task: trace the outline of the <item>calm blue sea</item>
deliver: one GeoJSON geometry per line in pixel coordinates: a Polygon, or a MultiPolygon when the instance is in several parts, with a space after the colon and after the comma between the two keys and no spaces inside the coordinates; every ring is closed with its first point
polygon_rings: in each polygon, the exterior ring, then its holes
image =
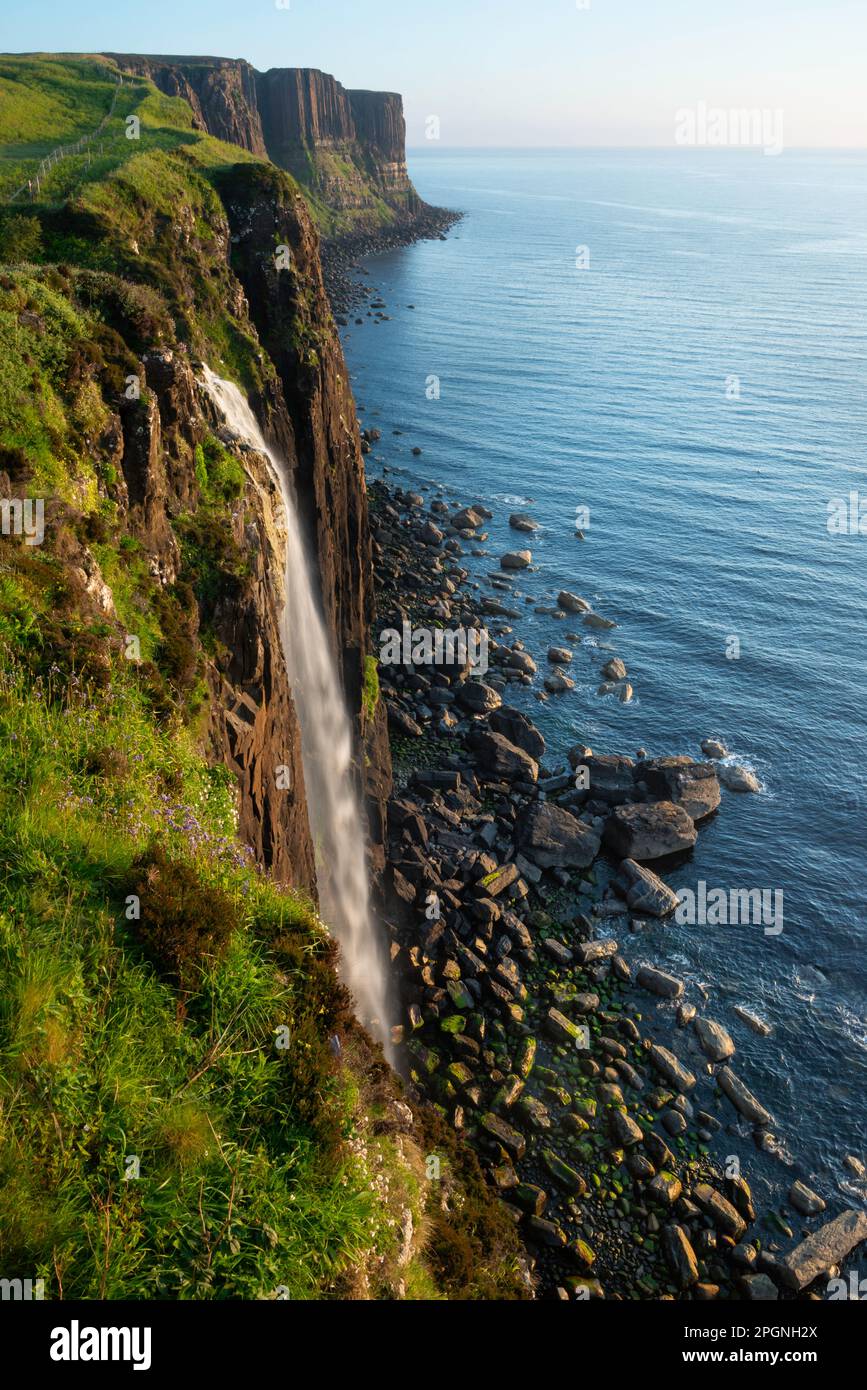
{"type": "MultiPolygon", "coordinates": [[[[569,586],[619,623],[604,639],[626,661],[637,697],[627,707],[596,694],[603,651],[588,644],[575,653],[576,690],[543,706],[528,693],[519,700],[545,731],[552,754],[581,738],[599,752],[697,753],[701,737],[718,736],[763,779],[760,796],[725,794],[721,814],[702,832],[691,864],[671,878],[672,885],[782,889],[785,930],[770,938],[757,926],[656,926],[632,949],[711,991],[706,1013],[727,1025],[738,1046],[735,1067],[773,1113],[800,1172],[839,1204],[841,1187],[863,1203],[865,1193],[840,1164],[847,1152],[867,1160],[867,834],[867,716],[867,535],[829,535],[828,500],[856,491],[867,500],[867,154],[714,152],[454,152],[429,149],[410,156],[411,173],[424,199],[468,214],[451,237],[371,259],[367,264],[392,321],[350,328],[345,346],[364,420],[384,432],[370,469],[403,468],[402,484],[445,484],[447,496],[491,505],[490,561],[474,561],[480,577],[525,539],[508,529],[508,512],[526,508],[543,524],[530,543],[538,571],[520,576],[519,588],[543,603],[569,586]],[[735,1002],[751,1008],[774,1026],[770,1038],[757,1037],[732,1013],[735,1002]],[[585,543],[574,539],[575,509],[591,510],[585,543]],[[727,659],[731,636],[740,640],[740,659],[727,659]],[[438,376],[439,400],[425,389],[438,376]]],[[[576,624],[533,615],[529,605],[520,632],[543,669],[547,646],[576,624]]]]}

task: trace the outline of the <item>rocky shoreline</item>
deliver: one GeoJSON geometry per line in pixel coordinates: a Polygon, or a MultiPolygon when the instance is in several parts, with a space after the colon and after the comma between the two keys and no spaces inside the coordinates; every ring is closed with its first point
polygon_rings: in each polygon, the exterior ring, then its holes
{"type": "MultiPolygon", "coordinates": [[[[719,759],[726,751],[705,740],[702,758],[600,755],[580,743],[553,760],[532,720],[508,703],[509,687],[533,684],[538,668],[513,629],[530,598],[519,591],[512,559],[488,576],[491,594],[479,594],[460,558],[483,544],[491,513],[483,506],[391,486],[379,479],[368,484],[377,589],[376,648],[383,631],[486,630],[489,673],[434,659],[379,663],[395,767],[383,905],[404,1020],[395,1032],[410,1083],[476,1151],[527,1245],[538,1298],[820,1299],[852,1250],[867,1237],[867,1213],[850,1209],[828,1222],[825,1203],[805,1181],[792,1182],[785,1205],[759,1215],[738,1155],[750,1144],[777,1153],[773,1118],[732,1067],[735,1045],[724,1027],[688,998],[683,982],[647,961],[631,965],[617,939],[635,942],[647,917],[664,918],[677,904],[663,876],[695,843],[701,825],[720,806],[720,776],[734,789],[747,790],[719,759]]],[[[564,625],[612,625],[579,596],[564,591],[557,598],[564,625]]],[[[550,650],[543,699],[568,691],[569,649],[550,650]]],[[[611,692],[624,697],[627,672],[615,658],[604,669],[611,692]]],[[[530,519],[512,517],[516,531],[530,519]]]]}
{"type": "Polygon", "coordinates": [[[359,280],[359,262],[366,256],[408,246],[422,240],[444,239],[447,232],[462,219],[463,213],[422,205],[422,209],[410,219],[399,220],[384,228],[363,230],[324,240],[321,246],[321,259],[326,287],[336,321],[341,328],[347,326],[349,316],[374,292],[359,280]]]}

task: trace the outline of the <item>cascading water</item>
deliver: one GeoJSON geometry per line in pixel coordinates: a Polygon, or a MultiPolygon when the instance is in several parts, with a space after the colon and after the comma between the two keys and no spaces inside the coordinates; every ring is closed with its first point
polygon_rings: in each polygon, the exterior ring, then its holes
{"type": "Polygon", "coordinates": [[[231,430],[267,458],[283,501],[287,537],[285,575],[285,603],[281,621],[281,636],[287,670],[300,721],[302,756],[311,829],[314,840],[321,915],[340,942],[344,980],[354,995],[362,1021],[390,1048],[387,1014],[386,963],[376,924],[371,914],[362,817],[353,779],[351,729],[336,665],[312,581],[312,572],[284,460],[266,444],[251,407],[237,386],[224,380],[203,365],[204,386],[231,430]]]}

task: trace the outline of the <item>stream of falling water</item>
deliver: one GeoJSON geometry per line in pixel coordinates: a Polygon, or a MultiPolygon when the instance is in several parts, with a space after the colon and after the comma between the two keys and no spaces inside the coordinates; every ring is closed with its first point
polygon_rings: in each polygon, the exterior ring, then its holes
{"type": "Polygon", "coordinates": [[[267,458],[283,501],[287,538],[285,573],[285,605],[281,620],[281,635],[287,671],[300,722],[303,766],[311,831],[314,839],[321,916],[341,944],[342,976],[353,993],[361,1020],[390,1049],[387,1006],[387,969],[377,924],[371,914],[362,814],[354,783],[352,759],[352,733],[337,667],[314,587],[312,570],[284,460],[265,441],[249,403],[236,385],[224,380],[203,365],[204,386],[231,430],[267,458]]]}

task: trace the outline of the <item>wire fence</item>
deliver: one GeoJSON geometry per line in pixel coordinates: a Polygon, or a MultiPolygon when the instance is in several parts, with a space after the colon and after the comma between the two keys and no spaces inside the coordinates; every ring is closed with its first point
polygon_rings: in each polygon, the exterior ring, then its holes
{"type": "Polygon", "coordinates": [[[119,72],[114,75],[116,79],[116,85],[108,111],[94,130],[71,144],[58,146],[41,160],[34,175],[25,182],[9,196],[7,203],[12,204],[23,195],[29,193],[31,201],[36,201],[40,194],[42,181],[51,170],[62,160],[79,155],[89,148],[105,129],[113,116],[120,90],[123,84],[123,75],[119,72]]]}

